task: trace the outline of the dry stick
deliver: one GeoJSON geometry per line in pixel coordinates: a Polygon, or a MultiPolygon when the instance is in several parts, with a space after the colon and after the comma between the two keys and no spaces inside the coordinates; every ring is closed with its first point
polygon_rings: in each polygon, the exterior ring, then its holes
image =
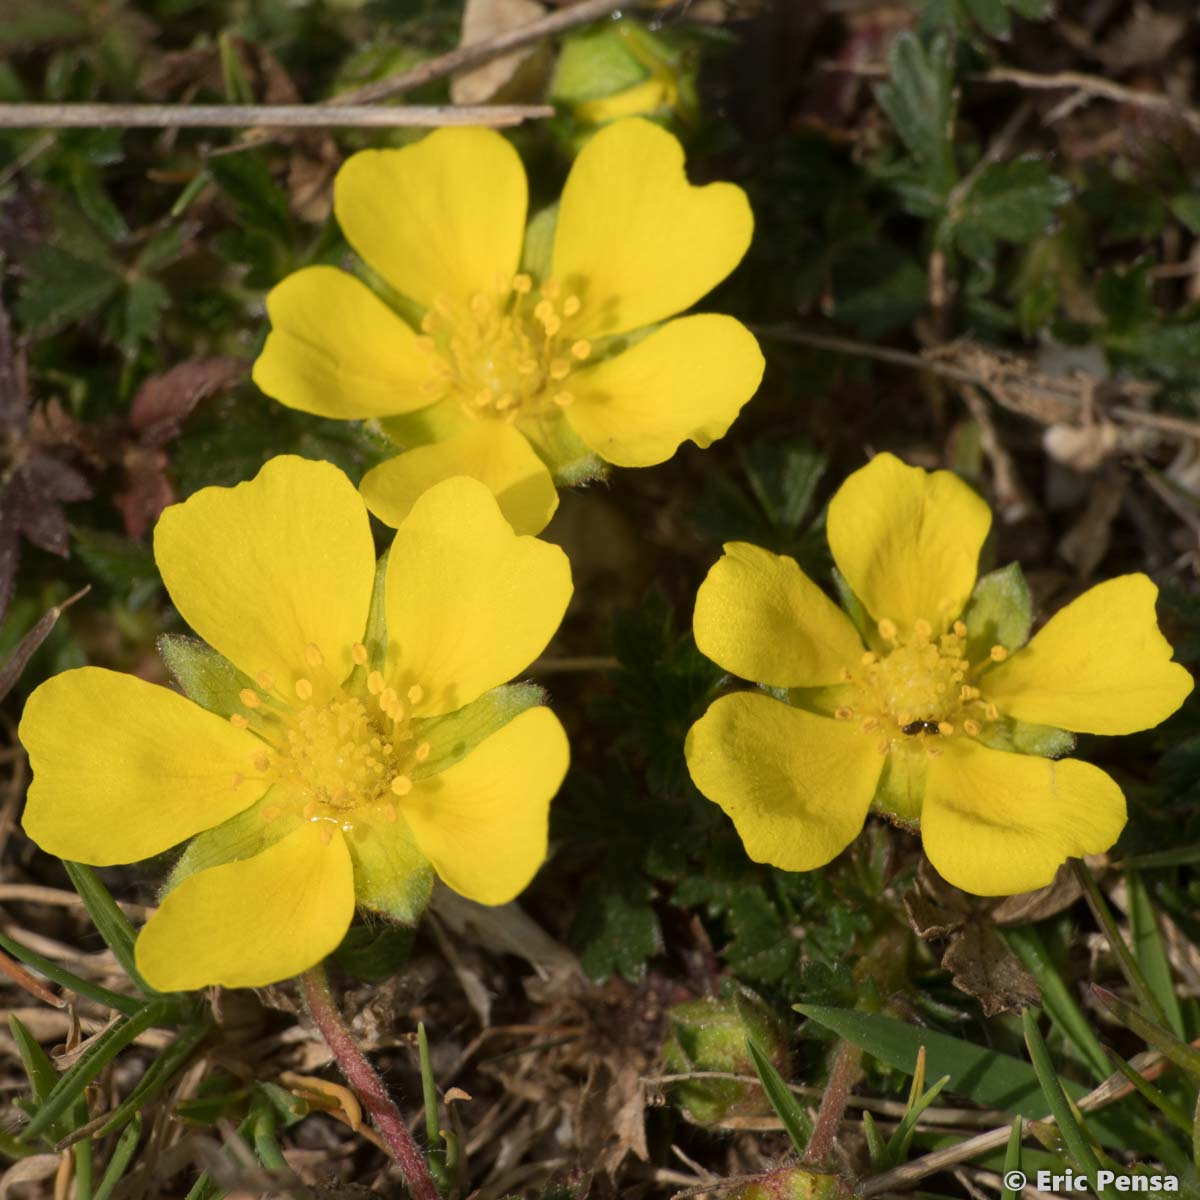
{"type": "Polygon", "coordinates": [[[399,1167],[405,1184],[414,1200],[442,1200],[430,1174],[425,1158],[413,1139],[400,1112],[390,1097],[382,1081],[354,1040],[333,998],[323,964],[318,964],[300,976],[307,1009],[344,1075],[363,1105],[399,1167]]]}
{"type": "Polygon", "coordinates": [[[132,127],[155,128],[201,127],[234,127],[323,128],[344,126],[367,127],[432,127],[452,125],[512,126],[527,120],[553,116],[554,108],[544,105],[470,106],[258,105],[46,104],[0,104],[0,128],[49,128],[132,127]]]}
{"type": "Polygon", "coordinates": [[[637,8],[637,0],[583,0],[568,8],[501,33],[487,40],[462,46],[426,61],[410,69],[342,94],[326,102],[329,107],[372,103],[407,92],[460,71],[478,66],[495,58],[544,38],[610,15],[622,8],[637,8]]]}

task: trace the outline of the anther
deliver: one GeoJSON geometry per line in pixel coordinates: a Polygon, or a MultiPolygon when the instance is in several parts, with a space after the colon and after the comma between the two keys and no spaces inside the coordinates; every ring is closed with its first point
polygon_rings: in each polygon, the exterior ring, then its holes
{"type": "Polygon", "coordinates": [[[554,308],[549,300],[543,299],[535,306],[533,316],[544,326],[554,315],[554,308]]]}
{"type": "Polygon", "coordinates": [[[967,625],[961,620],[956,620],[953,625],[953,631],[958,638],[965,638],[968,633],[967,625]]]}
{"type": "Polygon", "coordinates": [[[273,690],[274,686],[273,676],[269,673],[265,671],[261,671],[255,677],[261,688],[267,691],[273,690]]]}
{"type": "Polygon", "coordinates": [[[382,674],[378,671],[373,671],[368,675],[367,682],[367,687],[370,694],[377,696],[383,691],[385,682],[382,674]]]}
{"type": "Polygon", "coordinates": [[[897,627],[891,619],[883,618],[877,622],[877,629],[880,637],[887,641],[891,641],[895,639],[897,635],[897,627]]]}
{"type": "Polygon", "coordinates": [[[863,721],[861,727],[864,731],[869,733],[875,731],[879,726],[879,720],[874,717],[870,717],[863,721]]]}
{"type": "Polygon", "coordinates": [[[574,316],[580,311],[582,304],[578,296],[573,295],[566,298],[563,304],[563,312],[565,316],[569,318],[574,316]]]}
{"type": "Polygon", "coordinates": [[[932,627],[930,623],[922,618],[918,618],[914,623],[913,630],[917,637],[923,639],[928,639],[932,634],[932,627]]]}
{"type": "Polygon", "coordinates": [[[502,412],[512,407],[515,402],[515,398],[511,392],[505,392],[498,397],[495,406],[497,410],[502,412]]]}
{"type": "Polygon", "coordinates": [[[914,719],[911,713],[905,712],[896,717],[896,724],[902,727],[912,724],[914,719]]]}
{"type": "Polygon", "coordinates": [[[236,790],[241,785],[245,778],[243,774],[239,772],[232,773],[230,785],[232,790],[236,790]]]}
{"type": "Polygon", "coordinates": [[[390,803],[386,803],[383,807],[383,814],[386,820],[390,823],[395,823],[398,818],[398,814],[394,805],[390,803]]]}
{"type": "Polygon", "coordinates": [[[560,391],[553,396],[553,402],[560,407],[566,407],[572,404],[575,398],[571,392],[567,391],[560,391]]]}
{"type": "Polygon", "coordinates": [[[492,403],[495,394],[490,387],[484,387],[474,394],[473,401],[476,406],[482,408],[492,403]]]}
{"type": "Polygon", "coordinates": [[[944,736],[949,736],[953,734],[955,730],[954,725],[949,722],[943,721],[938,723],[938,732],[944,736]]]}
{"type": "Polygon", "coordinates": [[[260,772],[266,772],[270,766],[270,756],[264,751],[256,753],[251,761],[255,769],[260,772]]]}
{"type": "Polygon", "coordinates": [[[865,666],[870,666],[876,662],[878,656],[872,651],[866,651],[861,657],[861,663],[865,666]]]}
{"type": "Polygon", "coordinates": [[[470,304],[471,311],[478,317],[487,316],[491,308],[490,302],[487,296],[482,293],[476,293],[471,297],[470,304]]]}
{"type": "Polygon", "coordinates": [[[242,688],[239,693],[239,699],[244,706],[253,710],[261,705],[261,700],[258,694],[249,688],[242,688]]]}
{"type": "Polygon", "coordinates": [[[890,739],[884,738],[878,742],[876,749],[881,755],[885,755],[889,752],[890,746],[890,739]]]}
{"type": "Polygon", "coordinates": [[[386,713],[394,706],[398,699],[398,696],[394,688],[388,687],[382,690],[379,694],[379,704],[381,709],[386,713]]]}
{"type": "Polygon", "coordinates": [[[842,720],[848,720],[853,719],[854,714],[851,708],[845,706],[841,706],[835,709],[834,715],[835,719],[842,720]]]}
{"type": "Polygon", "coordinates": [[[969,736],[977,736],[981,731],[981,727],[978,722],[968,718],[963,723],[964,730],[969,736]]]}
{"type": "Polygon", "coordinates": [[[841,668],[839,671],[839,679],[843,682],[851,682],[853,678],[852,673],[846,668],[841,668]]]}
{"type": "Polygon", "coordinates": [[[551,315],[542,321],[543,327],[547,336],[552,338],[557,335],[561,328],[561,319],[556,315],[551,315]]]}
{"type": "Polygon", "coordinates": [[[427,334],[433,334],[439,327],[440,323],[436,314],[431,309],[423,315],[420,324],[422,331],[427,334]]]}
{"type": "Polygon", "coordinates": [[[943,752],[940,748],[930,747],[926,751],[929,758],[936,758],[942,756],[943,752]]]}
{"type": "Polygon", "coordinates": [[[515,276],[512,281],[511,288],[518,295],[526,295],[532,290],[532,278],[527,274],[522,273],[515,276]]]}
{"type": "Polygon", "coordinates": [[[368,661],[368,653],[364,644],[360,643],[354,643],[351,649],[352,658],[355,664],[360,666],[365,665],[368,661]]]}
{"type": "Polygon", "coordinates": [[[424,696],[424,691],[422,686],[418,684],[414,684],[408,689],[407,694],[410,703],[415,705],[419,703],[424,696]]]}
{"type": "Polygon", "coordinates": [[[392,780],[390,786],[391,790],[396,796],[401,797],[405,796],[411,792],[413,787],[412,780],[406,775],[399,775],[392,780]]]}
{"type": "Polygon", "coordinates": [[[234,727],[239,729],[243,729],[247,728],[249,723],[244,716],[235,713],[229,716],[229,721],[234,727]]]}
{"type": "Polygon", "coordinates": [[[415,759],[419,762],[423,762],[427,760],[430,754],[431,747],[429,742],[422,742],[416,748],[414,752],[415,759]]]}
{"type": "Polygon", "coordinates": [[[541,295],[552,301],[557,299],[561,293],[561,285],[556,279],[548,279],[542,285],[540,289],[541,295]]]}
{"type": "Polygon", "coordinates": [[[555,381],[560,381],[566,378],[570,374],[571,368],[570,362],[564,359],[555,359],[550,362],[549,371],[550,378],[555,381]]]}
{"type": "Polygon", "coordinates": [[[322,844],[327,846],[331,843],[334,831],[332,826],[326,821],[319,832],[319,836],[322,844]]]}
{"type": "Polygon", "coordinates": [[[282,815],[282,810],[279,806],[271,805],[266,807],[262,811],[262,816],[264,821],[269,823],[277,819],[282,815]]]}
{"type": "Polygon", "coordinates": [[[996,644],[992,646],[989,652],[989,658],[994,662],[1002,662],[1007,658],[1009,653],[1007,649],[1001,645],[996,644]]]}
{"type": "Polygon", "coordinates": [[[997,707],[994,703],[987,703],[985,707],[985,713],[988,719],[993,721],[999,719],[999,711],[997,707]]]}
{"type": "Polygon", "coordinates": [[[317,800],[309,800],[304,806],[302,810],[302,815],[305,820],[312,820],[316,814],[318,809],[317,800]]]}
{"type": "Polygon", "coordinates": [[[316,644],[309,642],[304,649],[304,657],[307,664],[314,668],[323,665],[324,661],[324,657],[322,652],[316,644]]]}
{"type": "Polygon", "coordinates": [[[313,685],[307,678],[301,677],[296,680],[294,687],[295,691],[298,698],[303,701],[308,701],[313,696],[313,685]]]}
{"type": "Polygon", "coordinates": [[[571,349],[572,356],[581,361],[585,360],[590,356],[592,348],[590,342],[585,339],[579,339],[572,344],[571,349]]]}

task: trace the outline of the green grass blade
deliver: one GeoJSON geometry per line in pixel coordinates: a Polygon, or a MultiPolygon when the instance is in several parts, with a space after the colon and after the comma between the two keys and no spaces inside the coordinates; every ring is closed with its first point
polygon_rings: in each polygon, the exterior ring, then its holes
{"type": "Polygon", "coordinates": [[[91,867],[81,864],[64,860],[64,865],[93,922],[105,943],[113,953],[125,972],[144,995],[159,995],[147,984],[136,967],[134,948],[136,931],[91,867]]]}
{"type": "Polygon", "coordinates": [[[1037,1010],[1027,1009],[1022,1012],[1026,1044],[1044,1096],[1076,1168],[1086,1176],[1101,1197],[1108,1196],[1107,1189],[1101,1190],[1096,1185],[1100,1167],[1087,1135],[1079,1123],[1062,1087],[1047,1048],[1037,1025],[1037,1010]]]}
{"type": "Polygon", "coordinates": [[[1001,931],[1001,937],[1039,984],[1047,1014],[1092,1070],[1097,1083],[1102,1082],[1112,1073],[1104,1048],[1084,1013],[1053,963],[1039,934],[1030,926],[1001,931]]]}
{"type": "Polygon", "coordinates": [[[889,1156],[892,1165],[899,1165],[907,1160],[916,1125],[922,1113],[933,1101],[949,1081],[949,1076],[943,1076],[921,1096],[910,1102],[888,1145],[889,1156]]]}
{"type": "Polygon", "coordinates": [[[173,1002],[165,999],[151,1001],[143,1005],[139,1012],[122,1020],[98,1036],[88,1049],[58,1081],[22,1134],[24,1138],[36,1137],[48,1130],[82,1094],[84,1090],[119,1052],[143,1032],[155,1025],[164,1023],[175,1007],[173,1002]]]}
{"type": "Polygon", "coordinates": [[[0,932],[0,948],[24,964],[36,970],[47,978],[79,995],[128,1015],[139,1012],[144,1002],[136,998],[119,994],[80,978],[20,943],[0,932]]]}
{"type": "Polygon", "coordinates": [[[1179,1039],[1160,1025],[1149,1020],[1138,1010],[1107,990],[1093,984],[1092,991],[1118,1020],[1194,1079],[1200,1080],[1200,1052],[1179,1039]]]}
{"type": "Polygon", "coordinates": [[[36,1104],[42,1104],[57,1082],[60,1075],[49,1057],[29,1031],[15,1015],[9,1015],[9,1028],[18,1049],[30,1086],[32,1097],[36,1104]]]}
{"type": "Polygon", "coordinates": [[[1143,1098],[1149,1103],[1163,1113],[1170,1122],[1189,1136],[1192,1132],[1192,1120],[1183,1110],[1148,1081],[1116,1052],[1109,1050],[1110,1060],[1120,1073],[1124,1075],[1143,1098]]]}
{"type": "Polygon", "coordinates": [[[797,1154],[802,1156],[812,1133],[811,1122],[786,1083],[764,1052],[759,1048],[752,1038],[746,1038],[746,1045],[764,1092],[787,1132],[797,1154]]]}
{"type": "Polygon", "coordinates": [[[117,1185],[123,1177],[135,1153],[142,1132],[142,1123],[140,1114],[135,1114],[134,1118],[122,1132],[116,1143],[111,1157],[92,1200],[109,1200],[117,1185]]]}
{"type": "Polygon", "coordinates": [[[868,1148],[871,1165],[874,1170],[881,1171],[890,1165],[888,1148],[881,1135],[872,1114],[868,1110],[863,1110],[862,1115],[863,1128],[868,1148]]]}
{"type": "Polygon", "coordinates": [[[1182,1014],[1171,969],[1159,927],[1157,914],[1152,900],[1140,875],[1134,871],[1127,871],[1126,880],[1129,902],[1129,918],[1135,957],[1141,968],[1148,986],[1164,1015],[1167,1028],[1179,1038],[1184,1040],[1185,1034],[1182,1014]]]}
{"type": "MultiPolygon", "coordinates": [[[[1022,1145],[1023,1119],[1019,1114],[1013,1123],[1005,1154],[1004,1173],[1005,1179],[1012,1171],[1022,1171],[1022,1145]]],[[[1020,1200],[1020,1193],[1022,1189],[1012,1189],[1005,1183],[1002,1189],[1001,1200],[1020,1200]]]]}

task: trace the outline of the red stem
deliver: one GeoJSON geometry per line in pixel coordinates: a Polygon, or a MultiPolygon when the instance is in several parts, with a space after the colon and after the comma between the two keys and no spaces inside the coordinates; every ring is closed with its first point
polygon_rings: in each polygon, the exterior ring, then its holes
{"type": "Polygon", "coordinates": [[[409,1132],[400,1112],[390,1097],[380,1077],[355,1042],[334,1001],[323,964],[318,964],[301,976],[305,1000],[310,1014],[347,1080],[363,1105],[399,1167],[405,1183],[414,1200],[442,1200],[431,1176],[424,1156],[409,1132]]]}
{"type": "Polygon", "coordinates": [[[828,1159],[841,1124],[853,1085],[858,1073],[862,1052],[860,1048],[847,1041],[840,1041],[833,1057],[829,1078],[814,1124],[813,1132],[804,1156],[804,1162],[810,1164],[822,1164],[828,1159]]]}

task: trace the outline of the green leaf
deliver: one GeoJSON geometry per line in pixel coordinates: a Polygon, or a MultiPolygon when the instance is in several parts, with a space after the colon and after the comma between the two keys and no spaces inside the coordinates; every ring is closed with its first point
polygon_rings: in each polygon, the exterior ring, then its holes
{"type": "Polygon", "coordinates": [[[992,646],[999,644],[1011,652],[1019,649],[1027,641],[1032,623],[1032,597],[1019,564],[1013,564],[986,574],[979,579],[963,615],[968,632],[968,657],[973,663],[986,659],[992,646]]]}
{"type": "Polygon", "coordinates": [[[551,84],[549,98],[553,101],[569,104],[610,96],[646,80],[649,73],[632,52],[625,38],[616,27],[610,25],[566,38],[559,54],[551,84]]]}
{"type": "Polygon", "coordinates": [[[38,1104],[42,1104],[58,1080],[58,1073],[53,1064],[40,1045],[19,1019],[11,1013],[8,1018],[9,1027],[23,1064],[34,1102],[38,1104]]]}
{"type": "Polygon", "coordinates": [[[241,229],[264,233],[275,241],[290,245],[292,228],[291,216],[287,197],[277,186],[264,156],[256,151],[242,151],[235,154],[209,156],[206,169],[221,191],[233,204],[241,229]]]}
{"type": "Polygon", "coordinates": [[[24,964],[33,968],[50,980],[82,996],[122,1013],[131,1014],[141,1010],[143,1002],[133,997],[125,996],[81,978],[4,934],[0,932],[0,948],[24,964]]]}
{"type": "Polygon", "coordinates": [[[1200,1052],[1157,1023],[1148,1019],[1139,1011],[1106,989],[1093,984],[1092,991],[1120,1023],[1140,1037],[1196,1081],[1200,1081],[1200,1052]]]}
{"type": "MultiPolygon", "coordinates": [[[[1022,1141],[1023,1119],[1019,1114],[1014,1121],[1007,1145],[1004,1164],[1004,1176],[1006,1179],[1010,1172],[1020,1171],[1022,1164],[1022,1141]]],[[[1020,1189],[1012,1189],[1005,1183],[1002,1189],[1001,1200],[1020,1200],[1020,1189]]]]}
{"type": "Polygon", "coordinates": [[[413,926],[375,920],[368,924],[353,924],[332,956],[338,967],[355,978],[376,984],[394,975],[409,960],[415,938],[413,926]]]}
{"type": "Polygon", "coordinates": [[[927,49],[913,33],[906,31],[893,38],[888,55],[889,81],[876,90],[877,98],[912,157],[923,183],[935,194],[944,198],[948,196],[956,178],[953,144],[953,127],[956,115],[950,45],[945,37],[935,37],[927,49]]]}
{"type": "Polygon", "coordinates": [[[142,1120],[140,1113],[135,1115],[129,1124],[122,1132],[115,1145],[107,1166],[99,1184],[93,1195],[93,1200],[109,1200],[133,1159],[142,1130],[142,1120]]]}
{"type": "Polygon", "coordinates": [[[589,890],[582,896],[570,933],[571,943],[580,948],[582,968],[591,979],[601,982],[618,972],[630,982],[637,982],[643,974],[646,961],[658,951],[661,945],[661,933],[658,917],[650,901],[652,890],[649,885],[631,876],[622,889],[589,890]]]}
{"type": "MultiPolygon", "coordinates": [[[[925,1047],[928,1074],[949,1076],[948,1090],[990,1107],[1013,1113],[1020,1111],[1038,1118],[1049,1114],[1035,1072],[1027,1063],[997,1051],[936,1031],[914,1027],[883,1015],[799,1003],[794,1009],[863,1049],[882,1063],[912,1075],[920,1048],[925,1047]]],[[[1068,1083],[1073,1098],[1083,1096],[1084,1088],[1068,1083]]]]}
{"type": "Polygon", "coordinates": [[[942,238],[952,238],[966,255],[977,260],[988,260],[994,256],[997,242],[1025,243],[1046,232],[1052,224],[1055,210],[1071,197],[1071,189],[1065,181],[1051,174],[1043,158],[1026,158],[1013,161],[989,164],[978,176],[956,206],[949,212],[939,233],[942,238]]]}
{"type": "Polygon", "coordinates": [[[789,1136],[797,1155],[802,1156],[812,1135],[812,1123],[768,1057],[752,1038],[747,1037],[746,1044],[756,1073],[767,1097],[789,1136]]]}
{"type": "Polygon", "coordinates": [[[1004,37],[1009,34],[1011,27],[1011,14],[1005,0],[962,0],[965,10],[986,34],[995,37],[1004,37]]]}

